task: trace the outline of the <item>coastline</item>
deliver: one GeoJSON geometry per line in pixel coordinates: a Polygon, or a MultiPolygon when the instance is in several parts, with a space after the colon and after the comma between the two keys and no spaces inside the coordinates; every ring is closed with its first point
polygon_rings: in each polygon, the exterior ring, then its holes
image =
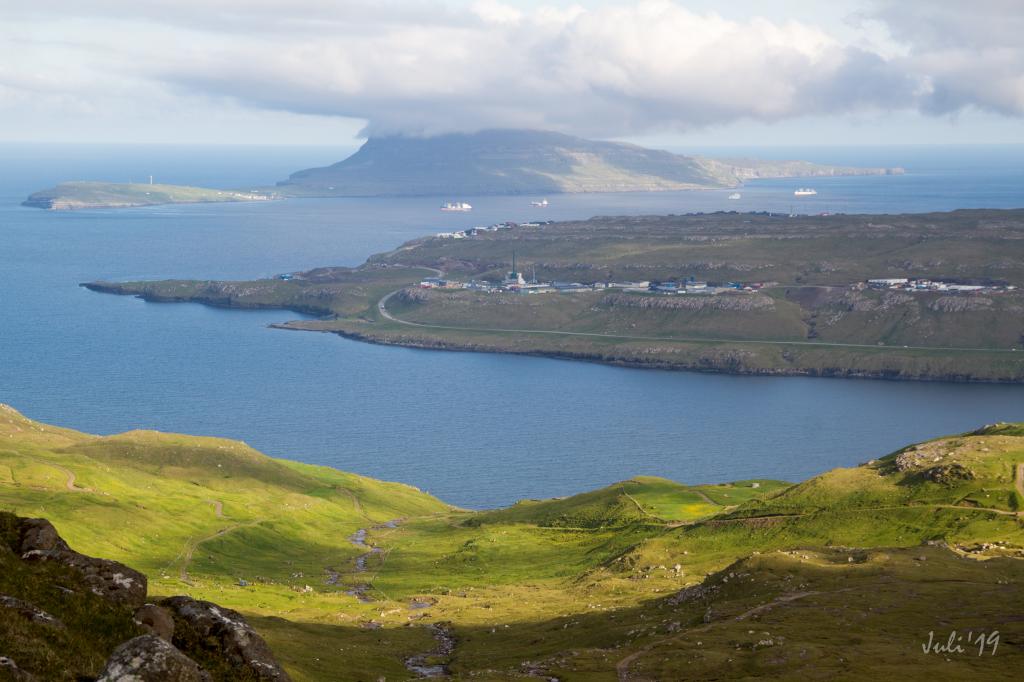
{"type": "MultiPolygon", "coordinates": [[[[1004,378],[984,378],[967,375],[947,374],[919,374],[911,376],[902,375],[898,370],[885,371],[835,367],[818,368],[810,367],[779,367],[773,368],[744,366],[728,363],[701,362],[685,363],[623,356],[605,355],[595,352],[561,350],[521,349],[491,347],[481,344],[463,343],[441,340],[433,341],[395,336],[368,334],[353,330],[304,328],[288,322],[268,324],[268,328],[280,330],[334,334],[350,340],[378,345],[434,351],[484,353],[522,356],[581,362],[633,369],[702,373],[741,376],[849,379],[970,384],[1017,385],[1024,383],[1024,379],[1004,378]]],[[[738,343],[758,344],[754,341],[738,343]]]]}
{"type": "MultiPolygon", "coordinates": [[[[670,340],[624,341],[598,335],[578,341],[572,349],[563,344],[545,345],[541,340],[516,346],[508,341],[541,333],[526,331],[511,337],[485,330],[437,330],[434,335],[430,327],[383,316],[384,325],[370,329],[369,325],[380,322],[363,317],[341,318],[327,308],[290,304],[265,303],[210,296],[169,296],[122,288],[118,283],[90,282],[79,286],[100,293],[132,296],[151,303],[197,303],[216,308],[242,310],[285,310],[316,319],[271,323],[269,329],[331,333],[354,341],[424,350],[519,355],[608,365],[626,368],[744,376],[828,378],[971,384],[1024,385],[1024,360],[1012,374],[1000,373],[994,367],[988,374],[928,368],[949,363],[961,368],[962,364],[951,360],[956,354],[985,355],[988,351],[978,349],[867,347],[765,340],[670,340]],[[828,355],[839,352],[850,353],[842,365],[828,355]],[[459,334],[475,337],[460,342],[459,334]]],[[[1005,352],[1005,356],[1016,360],[1024,354],[1005,352]]]]}

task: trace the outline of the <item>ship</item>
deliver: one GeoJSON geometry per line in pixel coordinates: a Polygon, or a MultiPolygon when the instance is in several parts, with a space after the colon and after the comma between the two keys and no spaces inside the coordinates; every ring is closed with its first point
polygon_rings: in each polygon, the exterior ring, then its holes
{"type": "Polygon", "coordinates": [[[531,201],[531,206],[536,207],[546,207],[550,204],[546,198],[539,201],[531,201]]]}
{"type": "Polygon", "coordinates": [[[741,194],[739,193],[731,193],[728,198],[731,200],[737,200],[741,199],[741,194]]]}
{"type": "Polygon", "coordinates": [[[817,195],[817,191],[812,188],[800,188],[794,191],[794,196],[812,196],[817,195]]]}
{"type": "Polygon", "coordinates": [[[467,212],[472,210],[472,205],[466,202],[445,202],[440,208],[441,211],[452,212],[467,212]]]}

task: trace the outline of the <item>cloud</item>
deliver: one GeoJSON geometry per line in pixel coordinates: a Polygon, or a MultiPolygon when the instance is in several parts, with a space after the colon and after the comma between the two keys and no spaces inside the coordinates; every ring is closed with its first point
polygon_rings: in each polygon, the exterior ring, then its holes
{"type": "Polygon", "coordinates": [[[919,84],[915,102],[924,113],[951,114],[972,107],[1010,116],[1024,116],[1024,5],[1018,0],[978,0],[968,3],[957,0],[931,0],[927,3],[892,0],[878,0],[869,15],[884,23],[895,40],[907,46],[906,56],[895,61],[894,65],[912,76],[919,84]]]}
{"type": "Polygon", "coordinates": [[[24,24],[60,16],[83,35],[90,26],[95,58],[82,46],[74,47],[77,63],[93,63],[104,71],[89,78],[91,91],[102,97],[104,78],[113,90],[135,82],[180,97],[197,96],[256,108],[366,120],[366,132],[423,134],[494,127],[537,127],[598,136],[619,136],[692,129],[747,120],[769,122],[800,117],[915,109],[934,114],[949,114],[974,107],[1012,116],[1024,116],[1024,51],[1017,36],[1024,34],[1024,14],[1014,0],[977,0],[968,7],[957,1],[868,0],[859,16],[884,27],[899,50],[883,52],[842,39],[813,23],[813,12],[802,21],[754,16],[740,20],[691,11],[669,0],[604,5],[589,9],[579,6],[521,8],[495,0],[455,7],[424,0],[322,2],[317,0],[160,0],[144,3],[98,0],[86,4],[60,0],[36,0],[11,15],[24,24]],[[112,44],[120,55],[116,61],[108,55],[112,44]]]}

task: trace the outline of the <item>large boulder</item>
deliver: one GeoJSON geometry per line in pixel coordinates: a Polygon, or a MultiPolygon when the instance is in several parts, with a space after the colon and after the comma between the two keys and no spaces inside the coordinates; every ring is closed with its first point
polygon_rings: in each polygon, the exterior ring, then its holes
{"type": "Polygon", "coordinates": [[[143,574],[115,561],[87,556],[72,550],[48,520],[36,519],[20,519],[19,536],[20,540],[19,549],[22,559],[28,561],[54,561],[77,571],[91,591],[112,601],[137,609],[145,603],[147,589],[147,579],[143,574]]]}
{"type": "Polygon", "coordinates": [[[0,656],[0,679],[12,680],[14,682],[33,682],[37,679],[33,675],[19,668],[14,660],[5,656],[0,656]]]}
{"type": "Polygon", "coordinates": [[[196,600],[185,596],[176,596],[162,600],[159,605],[169,610],[174,620],[173,644],[191,656],[216,678],[279,681],[290,681],[288,674],[280,667],[267,644],[237,612],[209,602],[196,600]]]}
{"type": "Polygon", "coordinates": [[[25,601],[6,595],[0,595],[0,606],[8,612],[17,614],[24,618],[33,622],[57,628],[64,629],[65,627],[61,621],[45,611],[25,601]]]}
{"type": "Polygon", "coordinates": [[[126,642],[117,647],[111,655],[97,682],[207,682],[210,678],[197,664],[169,643],[154,635],[142,635],[126,642]]]}
{"type": "Polygon", "coordinates": [[[168,610],[155,604],[147,603],[134,612],[134,620],[146,633],[155,635],[168,642],[173,642],[174,626],[174,620],[168,610]]]}

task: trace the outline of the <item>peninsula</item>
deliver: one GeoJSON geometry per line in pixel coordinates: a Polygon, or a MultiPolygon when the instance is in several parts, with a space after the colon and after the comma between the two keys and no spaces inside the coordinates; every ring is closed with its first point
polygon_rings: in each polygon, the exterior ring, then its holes
{"type": "MultiPolygon", "coordinates": [[[[187,666],[189,657],[219,680],[352,680],[421,678],[517,680],[797,679],[1017,679],[1024,657],[1020,604],[1024,597],[1024,424],[998,424],[905,447],[857,466],[835,469],[796,484],[764,479],[691,485],[643,475],[566,498],[524,501],[508,508],[478,511],[458,510],[406,484],[386,483],[325,467],[269,458],[239,441],[143,431],[101,437],[44,424],[0,405],[0,505],[26,519],[0,512],[0,672],[22,671],[39,679],[95,678],[118,643],[145,632],[131,613],[142,598],[152,604],[138,620],[169,628],[172,647],[144,639],[187,666]],[[958,652],[932,646],[969,633],[958,652]],[[131,604],[104,599],[106,592],[135,595],[131,604]],[[68,545],[109,562],[63,550],[68,545]]],[[[151,679],[211,679],[195,675],[151,679]]]]}
{"type": "Polygon", "coordinates": [[[433,349],[531,354],[640,367],[735,373],[1020,383],[1024,379],[1024,210],[966,210],[934,214],[801,216],[732,213],[604,218],[562,223],[510,223],[423,238],[371,258],[359,268],[321,268],[250,282],[188,281],[94,282],[83,285],[95,291],[136,296],[152,301],[190,301],[225,307],[290,309],[321,317],[275,325],[284,329],[329,332],[369,342],[433,349]]]}
{"type": "Polygon", "coordinates": [[[52,188],[33,193],[22,204],[26,206],[54,210],[137,207],[167,204],[254,201],[263,201],[275,198],[275,193],[257,190],[249,191],[223,190],[165,184],[133,183],[114,183],[83,181],[62,183],[52,188]]]}

